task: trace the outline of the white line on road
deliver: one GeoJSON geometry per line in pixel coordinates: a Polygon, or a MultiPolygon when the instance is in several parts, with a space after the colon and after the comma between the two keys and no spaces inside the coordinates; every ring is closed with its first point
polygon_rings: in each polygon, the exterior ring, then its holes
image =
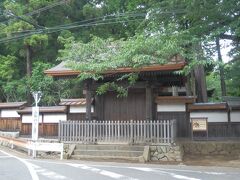
{"type": "Polygon", "coordinates": [[[192,180],[199,180],[201,179],[185,176],[181,175],[173,173],[172,173],[165,171],[162,170],[160,171],[150,168],[134,167],[130,168],[133,169],[146,172],[153,172],[163,174],[167,174],[177,179],[192,180]]]}
{"type": "Polygon", "coordinates": [[[100,174],[114,179],[129,180],[138,180],[138,179],[130,177],[124,175],[109,171],[103,170],[96,168],[88,166],[81,164],[77,164],[67,163],[67,165],[74,167],[83,169],[84,170],[88,170],[92,172],[100,174]]]}
{"type": "Polygon", "coordinates": [[[0,151],[0,152],[10,157],[12,157],[20,161],[24,164],[25,164],[29,171],[31,175],[32,179],[33,180],[39,180],[39,178],[36,172],[33,167],[32,167],[30,163],[29,163],[25,160],[10,154],[1,150],[0,151]]]}
{"type": "Polygon", "coordinates": [[[56,173],[52,171],[45,169],[37,165],[33,164],[31,164],[33,168],[34,168],[36,172],[44,176],[45,176],[50,179],[66,179],[68,178],[64,176],[56,173]]]}
{"type": "MultiPolygon", "coordinates": [[[[226,175],[226,173],[224,172],[211,171],[201,170],[182,169],[179,169],[173,168],[152,167],[149,169],[158,170],[166,171],[181,172],[204,174],[215,175],[221,176],[222,175],[226,175]]],[[[125,164],[121,165],[123,166],[115,165],[108,165],[102,164],[104,165],[92,164],[87,164],[92,167],[96,167],[103,168],[103,167],[110,168],[119,168],[123,169],[130,168],[147,168],[143,166],[141,167],[136,166],[132,166],[125,164]]],[[[41,160],[30,160],[32,161],[43,162],[45,163],[65,165],[70,163],[60,162],[51,161],[41,160]]],[[[232,172],[237,175],[237,174],[240,175],[240,173],[238,172],[232,172]]],[[[184,168],[187,168],[189,166],[184,166],[184,168]]],[[[84,164],[80,164],[81,165],[86,165],[84,164]]],[[[78,164],[76,164],[76,165],[80,165],[78,164]]]]}
{"type": "Polygon", "coordinates": [[[12,158],[8,156],[0,156],[0,160],[2,157],[3,159],[6,158],[12,158]]]}

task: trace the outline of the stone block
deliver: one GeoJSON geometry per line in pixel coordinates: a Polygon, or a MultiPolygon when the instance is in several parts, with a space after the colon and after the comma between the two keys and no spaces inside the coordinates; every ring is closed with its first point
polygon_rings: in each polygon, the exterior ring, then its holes
{"type": "Polygon", "coordinates": [[[139,157],[139,162],[141,163],[145,163],[146,162],[144,157],[142,156],[139,157]]]}
{"type": "Polygon", "coordinates": [[[173,147],[174,151],[180,151],[180,146],[175,146],[173,147]]]}
{"type": "Polygon", "coordinates": [[[149,146],[145,146],[144,148],[143,157],[145,162],[149,161],[150,157],[150,147],[149,146]]]}
{"type": "Polygon", "coordinates": [[[169,160],[166,156],[161,159],[158,160],[162,161],[169,161],[169,160]]]}
{"type": "Polygon", "coordinates": [[[158,161],[158,158],[154,156],[152,158],[151,156],[151,161],[158,161]]]}
{"type": "Polygon", "coordinates": [[[157,149],[157,147],[155,146],[150,146],[150,150],[151,152],[155,152],[157,149]]]}
{"type": "Polygon", "coordinates": [[[158,154],[157,157],[158,159],[162,159],[167,156],[164,154],[158,154]]]}
{"type": "Polygon", "coordinates": [[[159,153],[163,153],[164,151],[163,146],[157,146],[157,150],[159,153]]]}

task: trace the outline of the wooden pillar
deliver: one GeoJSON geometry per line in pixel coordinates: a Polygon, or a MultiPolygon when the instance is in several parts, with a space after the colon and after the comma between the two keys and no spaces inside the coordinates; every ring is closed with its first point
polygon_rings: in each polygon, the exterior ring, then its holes
{"type": "Polygon", "coordinates": [[[186,91],[186,96],[192,96],[193,94],[192,95],[191,84],[191,74],[188,74],[186,77],[186,81],[185,85],[186,91]]]}
{"type": "Polygon", "coordinates": [[[152,89],[150,85],[148,84],[146,87],[146,120],[152,120],[153,118],[153,100],[152,100],[153,98],[152,93],[152,89]]]}
{"type": "Polygon", "coordinates": [[[41,121],[42,127],[42,136],[45,136],[44,131],[45,127],[44,129],[44,113],[42,113],[42,121],[41,119],[42,123],[41,121]]]}
{"type": "Polygon", "coordinates": [[[86,80],[86,120],[90,120],[89,121],[92,119],[91,116],[91,110],[92,94],[92,90],[91,88],[92,80],[86,80]]]}
{"type": "Polygon", "coordinates": [[[233,135],[232,130],[231,117],[231,113],[232,109],[228,106],[227,107],[228,121],[227,129],[227,133],[229,134],[226,134],[230,137],[233,135]]]}

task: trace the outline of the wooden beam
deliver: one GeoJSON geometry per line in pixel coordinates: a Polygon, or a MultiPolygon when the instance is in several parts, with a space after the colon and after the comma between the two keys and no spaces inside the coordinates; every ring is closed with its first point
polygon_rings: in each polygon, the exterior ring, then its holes
{"type": "Polygon", "coordinates": [[[92,94],[92,90],[91,88],[92,80],[88,79],[90,80],[86,80],[85,84],[86,82],[86,120],[89,120],[90,122],[91,118],[91,110],[92,94]]]}
{"type": "Polygon", "coordinates": [[[150,85],[147,85],[146,88],[146,120],[152,120],[153,116],[152,110],[153,106],[153,97],[152,99],[153,94],[152,89],[150,85]]]}
{"type": "Polygon", "coordinates": [[[201,103],[197,104],[190,104],[188,107],[189,111],[206,110],[204,111],[219,110],[223,110],[227,111],[227,104],[225,103],[210,103],[212,104],[206,103],[201,103]]]}
{"type": "Polygon", "coordinates": [[[178,102],[185,103],[194,103],[196,99],[196,97],[190,96],[159,96],[155,98],[155,102],[159,104],[164,103],[178,102]]]}

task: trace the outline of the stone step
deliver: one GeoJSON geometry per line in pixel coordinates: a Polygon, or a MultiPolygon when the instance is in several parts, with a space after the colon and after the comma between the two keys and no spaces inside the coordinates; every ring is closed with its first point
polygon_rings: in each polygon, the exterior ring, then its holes
{"type": "Polygon", "coordinates": [[[105,156],[122,157],[138,157],[143,155],[143,151],[136,151],[120,150],[82,150],[76,149],[73,154],[76,155],[80,155],[97,156],[105,156]]]}
{"type": "Polygon", "coordinates": [[[144,150],[144,146],[136,145],[113,145],[115,144],[109,145],[110,144],[106,145],[91,145],[77,144],[75,149],[78,150],[83,150],[81,151],[88,150],[111,150],[128,151],[142,151],[144,150]]]}
{"type": "Polygon", "coordinates": [[[72,154],[71,159],[80,160],[107,160],[105,161],[121,160],[128,161],[139,162],[139,157],[134,157],[118,156],[98,156],[94,155],[96,156],[88,155],[73,155],[72,154]]]}

